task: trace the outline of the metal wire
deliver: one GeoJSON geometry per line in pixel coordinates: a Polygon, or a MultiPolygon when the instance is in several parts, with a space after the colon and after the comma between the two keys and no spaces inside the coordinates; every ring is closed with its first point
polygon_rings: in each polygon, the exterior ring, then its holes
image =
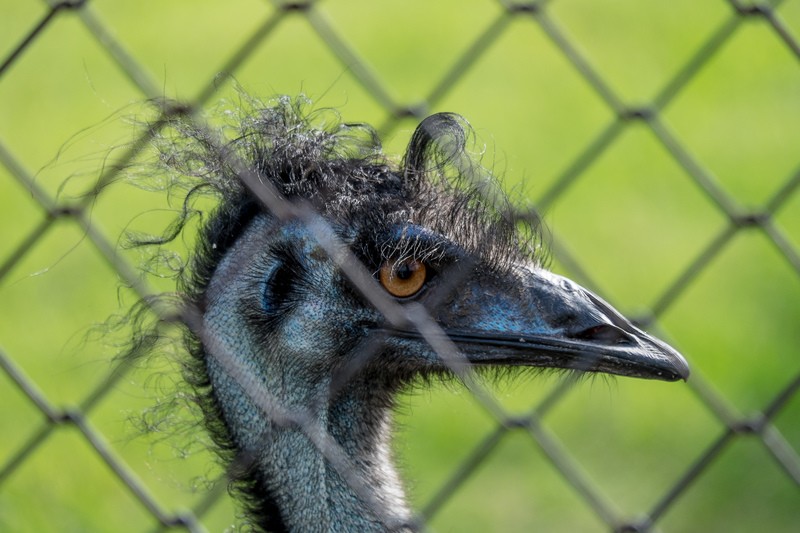
{"type": "MultiPolygon", "coordinates": [[[[379,129],[384,136],[394,133],[407,117],[422,117],[462,84],[470,71],[521,19],[534,24],[610,111],[611,119],[579,152],[535,203],[539,213],[562,201],[634,123],[646,127],[688,179],[727,223],[706,243],[642,313],[640,322],[653,325],[692,289],[737,236],[746,231],[756,231],[769,241],[794,274],[800,278],[800,251],[775,217],[799,194],[800,170],[792,171],[764,204],[744,207],[736,199],[669,126],[663,114],[748,22],[761,21],[795,60],[800,60],[800,39],[780,17],[781,0],[747,5],[731,0],[729,13],[647,102],[632,104],[616,92],[606,76],[581,50],[582,46],[552,14],[557,1],[490,2],[498,11],[460,55],[412,102],[403,102],[324,9],[329,2],[273,2],[268,15],[217,70],[230,78],[290,19],[302,18],[365,93],[387,114],[379,129]]],[[[613,498],[594,482],[545,421],[573,388],[571,379],[564,380],[524,416],[512,414],[466,372],[459,354],[423,308],[401,308],[375,288],[375,281],[309,207],[292,204],[258,182],[241,162],[230,160],[245,184],[252,187],[266,208],[279,217],[299,218],[311,227],[332,259],[340,265],[356,288],[393,323],[412,323],[465,383],[494,422],[493,428],[478,442],[416,516],[412,529],[423,529],[497,449],[508,433],[519,432],[528,435],[598,520],[614,531],[648,531],[656,529],[666,513],[678,506],[691,487],[711,470],[711,465],[740,439],[757,439],[790,482],[800,487],[800,457],[797,449],[776,424],[776,417],[799,395],[800,373],[773,385],[771,397],[758,412],[739,415],[732,401],[710,386],[713,376],[696,376],[688,384],[722,428],[718,437],[709,443],[696,443],[696,455],[650,508],[638,509],[634,517],[619,510],[613,498]]],[[[7,139],[0,139],[0,164],[11,179],[28,192],[44,217],[31,227],[14,228],[21,240],[0,262],[0,287],[11,282],[10,275],[61,221],[74,223],[126,286],[145,299],[155,292],[93,222],[92,206],[104,201],[103,193],[175,115],[181,115],[212,132],[214,128],[202,122],[199,110],[217,94],[221,85],[216,77],[201,86],[192,100],[168,102],[148,72],[94,10],[91,0],[52,3],[0,63],[0,85],[13,82],[12,71],[24,61],[36,61],[30,53],[45,32],[65,16],[74,15],[133,87],[153,105],[159,117],[77,200],[67,203],[52,196],[19,160],[7,139]]],[[[59,404],[22,369],[27,354],[5,351],[0,337],[0,370],[41,415],[20,445],[0,458],[0,503],[9,480],[63,427],[71,427],[149,514],[159,529],[179,527],[189,531],[204,531],[203,518],[224,494],[225,475],[188,510],[163,503],[115,450],[116,435],[106,435],[92,424],[89,417],[133,370],[129,359],[113,360],[109,373],[74,406],[59,404]]],[[[253,384],[246,387],[269,417],[289,420],[303,428],[343,477],[368,500],[368,487],[349,473],[347,459],[331,437],[318,429],[305,413],[285,413],[253,384]]],[[[554,237],[553,252],[557,260],[593,289],[592,271],[575,258],[561,240],[554,237]]],[[[151,313],[165,325],[177,319],[173,311],[155,307],[151,313]]],[[[185,313],[181,318],[202,337],[202,328],[185,313]]],[[[246,381],[246,374],[232,367],[230,371],[246,381]]],[[[365,349],[363,358],[371,357],[370,349],[365,349]]]]}

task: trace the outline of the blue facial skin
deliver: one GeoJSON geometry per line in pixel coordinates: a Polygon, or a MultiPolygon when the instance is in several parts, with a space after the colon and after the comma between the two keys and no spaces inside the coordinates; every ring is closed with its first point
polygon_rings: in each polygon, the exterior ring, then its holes
{"type": "MultiPolygon", "coordinates": [[[[688,378],[688,365],[674,349],[637,328],[603,300],[570,280],[530,264],[516,264],[509,268],[497,269],[469,256],[467,252],[441,236],[421,227],[409,225],[393,228],[392,233],[395,242],[414,243],[417,250],[424,254],[434,270],[427,283],[428,289],[447,284],[447,277],[464,264],[471,265],[471,273],[455,286],[444,287],[442,293],[432,297],[430,290],[423,290],[414,299],[426,304],[442,329],[472,364],[481,365],[544,366],[586,370],[657,379],[674,380],[688,378]]],[[[393,342],[408,353],[425,356],[432,365],[438,357],[416,331],[392,331],[393,342]]]]}
{"type": "MultiPolygon", "coordinates": [[[[414,327],[393,328],[375,308],[355,291],[309,230],[299,222],[277,223],[270,216],[257,216],[220,261],[205,293],[204,326],[200,335],[213,394],[235,446],[257,457],[259,471],[278,488],[271,496],[285,515],[289,529],[310,530],[325,517],[323,529],[363,531],[373,522],[359,520],[372,515],[296,422],[284,413],[299,413],[320,424],[348,455],[365,458],[364,464],[390,466],[361,472],[367,486],[382,486],[387,492],[401,494],[399,479],[389,460],[390,410],[393,394],[414,377],[447,369],[446,363],[414,327]],[[377,346],[364,350],[371,340],[378,340],[377,346]]],[[[665,380],[685,379],[689,373],[685,362],[674,350],[634,327],[610,306],[573,282],[532,265],[518,264],[499,269],[475,257],[445,237],[411,224],[389,228],[379,240],[360,241],[357,235],[341,235],[341,240],[377,274],[383,262],[401,257],[423,262],[429,271],[424,287],[414,295],[398,300],[400,305],[421,304],[469,363],[481,366],[544,366],[595,371],[665,380]]],[[[389,515],[403,519],[412,515],[400,499],[379,502],[389,515]]]]}
{"type": "MultiPolygon", "coordinates": [[[[425,263],[429,271],[425,285],[416,295],[398,300],[402,304],[413,302],[421,303],[468,360],[477,365],[543,366],[579,369],[666,380],[685,379],[689,374],[685,361],[672,348],[640,331],[602,300],[577,284],[533,265],[520,264],[495,269],[441,235],[410,223],[389,228],[380,239],[359,243],[357,235],[342,238],[377,273],[383,261],[399,257],[416,259],[425,263]],[[467,267],[468,276],[458,272],[467,267]],[[448,283],[456,275],[457,284],[448,283]]],[[[443,367],[439,356],[414,328],[392,329],[368,301],[359,296],[302,223],[292,222],[276,225],[268,217],[258,217],[219,266],[206,294],[210,303],[205,322],[236,352],[262,352],[265,356],[246,358],[249,365],[261,360],[261,373],[272,375],[265,366],[279,365],[283,372],[297,372],[295,383],[314,381],[310,378],[347,362],[355,346],[373,332],[385,335],[382,359],[416,372],[443,367]],[[339,354],[340,360],[321,359],[318,353],[339,354]],[[260,341],[258,346],[249,345],[254,338],[260,341]],[[244,323],[248,331],[236,326],[244,323]]]]}

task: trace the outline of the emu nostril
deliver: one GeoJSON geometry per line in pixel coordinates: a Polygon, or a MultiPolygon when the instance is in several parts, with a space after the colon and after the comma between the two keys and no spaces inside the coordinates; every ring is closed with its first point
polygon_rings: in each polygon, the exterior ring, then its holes
{"type": "Polygon", "coordinates": [[[629,335],[618,327],[608,324],[600,324],[578,332],[572,336],[575,338],[608,345],[617,344],[633,344],[629,335]]]}

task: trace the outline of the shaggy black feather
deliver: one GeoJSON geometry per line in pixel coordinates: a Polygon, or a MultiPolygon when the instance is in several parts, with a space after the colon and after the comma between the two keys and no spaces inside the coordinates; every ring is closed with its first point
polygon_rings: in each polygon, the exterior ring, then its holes
{"type": "MultiPolygon", "coordinates": [[[[221,152],[214,134],[185,118],[175,116],[157,142],[161,162],[173,187],[187,190],[181,217],[158,239],[140,239],[139,245],[165,244],[179,235],[193,212],[192,204],[199,195],[211,195],[219,203],[202,228],[187,266],[178,273],[178,288],[187,309],[205,310],[205,292],[218,264],[252,219],[265,210],[239,178],[239,161],[262,182],[269,182],[290,202],[300,201],[312,207],[339,231],[342,241],[354,247],[357,257],[371,258],[369,268],[376,269],[375,252],[385,259],[411,253],[433,257],[442,250],[415,237],[391,245],[373,230],[411,222],[439,233],[482,259],[481,263],[502,271],[515,262],[533,260],[539,239],[538,228],[514,216],[510,204],[489,175],[467,152],[470,127],[459,115],[444,113],[427,118],[417,129],[399,165],[383,154],[376,132],[368,125],[341,123],[332,112],[305,112],[306,100],[283,97],[266,106],[253,102],[233,127],[221,152]]],[[[196,394],[207,427],[225,463],[237,465],[233,486],[240,494],[252,524],[266,531],[284,531],[284,523],[269,487],[249,457],[242,456],[233,440],[209,380],[205,351],[196,333],[187,327],[184,342],[191,356],[185,377],[196,394]]]]}
{"type": "Polygon", "coordinates": [[[413,517],[391,457],[391,412],[397,393],[412,386],[461,376],[462,358],[454,361],[430,334],[436,324],[449,335],[466,362],[490,376],[520,375],[546,367],[675,381],[689,377],[688,364],[673,348],[641,331],[600,298],[571,281],[541,268],[539,221],[514,209],[491,175],[468,150],[472,133],[464,118],[450,113],[436,114],[419,123],[401,160],[384,155],[376,131],[366,124],[344,124],[333,111],[306,112],[307,101],[282,97],[266,106],[251,100],[226,117],[234,121],[218,130],[199,123],[195,117],[172,115],[155,138],[161,161],[154,180],[166,180],[169,195],[183,194],[181,212],[159,237],[135,239],[134,245],[158,247],[153,257],[172,260],[175,256],[161,246],[189,233],[190,220],[202,220],[186,261],[173,268],[178,292],[150,298],[136,306],[127,317],[135,335],[126,354],[129,362],[159,347],[163,323],[175,320],[162,306],[171,303],[184,327],[185,379],[252,527],[264,531],[306,530],[383,531],[407,528],[413,517]],[[379,297],[352,286],[319,233],[318,215],[334,235],[326,236],[347,247],[386,290],[379,295],[403,303],[408,323],[416,323],[421,305],[435,321],[415,328],[380,313],[379,297]],[[160,315],[157,324],[145,328],[148,306],[160,315]],[[201,207],[208,197],[216,204],[205,218],[201,207]]]}

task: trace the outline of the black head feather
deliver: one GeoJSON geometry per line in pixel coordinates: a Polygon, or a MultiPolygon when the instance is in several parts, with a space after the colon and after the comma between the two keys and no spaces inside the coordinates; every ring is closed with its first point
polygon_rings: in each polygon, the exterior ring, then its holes
{"type": "MultiPolygon", "coordinates": [[[[187,118],[175,115],[157,141],[161,162],[173,187],[188,190],[181,218],[158,242],[162,243],[179,235],[197,197],[211,195],[218,204],[203,224],[187,267],[181,270],[178,284],[187,308],[204,311],[206,290],[218,265],[253,219],[266,211],[252,189],[241,180],[242,163],[249,174],[274,188],[287,201],[309,205],[334,227],[348,231],[339,237],[374,270],[377,266],[375,256],[382,259],[410,254],[428,258],[437,255],[436,247],[410,236],[406,239],[383,238],[375,229],[411,223],[431,229],[480,256],[499,270],[519,261],[532,259],[538,228],[511,215],[510,205],[490,176],[468,155],[467,144],[472,131],[462,117],[448,113],[434,115],[422,122],[415,132],[402,159],[394,159],[384,154],[377,134],[369,125],[341,123],[332,111],[306,112],[307,100],[282,97],[265,106],[254,101],[242,111],[232,127],[222,129],[229,134],[221,149],[217,134],[187,118]],[[372,236],[366,240],[357,237],[366,233],[372,236]]],[[[190,327],[184,337],[192,357],[186,378],[195,391],[209,431],[227,463],[238,465],[237,484],[253,520],[265,530],[276,531],[283,527],[279,509],[272,504],[270,484],[237,445],[224,419],[224,411],[209,382],[206,349],[190,327]]]]}
{"type": "Polygon", "coordinates": [[[384,154],[376,133],[368,124],[344,124],[331,112],[304,112],[305,100],[283,97],[266,106],[255,104],[240,113],[225,140],[192,118],[174,117],[158,141],[162,162],[176,183],[188,190],[181,217],[160,240],[172,240],[182,231],[197,196],[208,191],[218,204],[203,225],[186,268],[180,270],[178,282],[187,319],[186,344],[192,356],[187,378],[197,394],[206,424],[228,463],[243,466],[238,482],[253,521],[266,530],[281,530],[288,524],[302,529],[320,518],[299,501],[322,498],[314,509],[344,530],[379,530],[410,518],[388,451],[388,424],[394,394],[412,379],[455,370],[420,330],[387,319],[365,293],[357,294],[308,228],[308,219],[291,218],[311,208],[379,281],[383,266],[407,259],[423,262],[437,272],[458,272],[452,283],[426,281],[433,289],[415,294],[442,333],[459,346],[460,357],[472,366],[526,366],[585,370],[667,380],[686,378],[689,368],[678,353],[635,327],[601,299],[566,279],[540,268],[538,218],[521,216],[467,149],[472,132],[463,117],[440,112],[421,122],[399,162],[384,154]],[[353,468],[376,488],[377,500],[392,510],[385,512],[371,504],[305,437],[267,412],[245,388],[244,381],[257,383],[261,393],[300,410],[310,409],[352,461],[353,468]],[[376,347],[364,359],[357,347],[377,338],[376,347]],[[261,198],[279,198],[281,208],[270,213],[261,198]],[[336,488],[332,493],[316,491],[310,482],[336,488]],[[286,470],[301,453],[307,464],[286,470]],[[225,365],[233,360],[242,366],[236,375],[225,365]],[[356,372],[344,372],[355,360],[359,364],[356,372]],[[308,470],[324,477],[303,477],[308,470]]]}

